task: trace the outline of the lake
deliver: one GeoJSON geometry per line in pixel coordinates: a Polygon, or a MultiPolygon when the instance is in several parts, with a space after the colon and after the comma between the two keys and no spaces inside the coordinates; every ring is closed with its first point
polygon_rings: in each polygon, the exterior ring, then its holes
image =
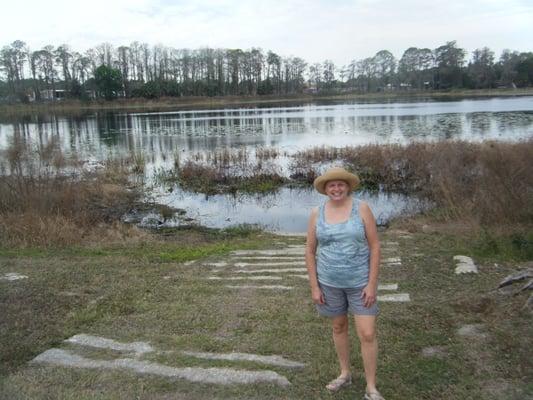
{"type": "MultiPolygon", "coordinates": [[[[376,143],[408,143],[412,141],[463,140],[472,141],[495,140],[517,141],[533,137],[533,96],[437,101],[429,99],[404,102],[365,103],[347,102],[318,102],[305,105],[231,108],[140,113],[110,112],[93,112],[74,117],[49,115],[10,121],[0,121],[0,149],[6,148],[14,136],[35,144],[43,144],[55,137],[66,154],[75,154],[79,159],[96,161],[135,153],[145,155],[148,182],[158,168],[171,168],[174,154],[180,154],[180,159],[186,159],[192,154],[228,147],[237,148],[275,147],[287,154],[316,146],[333,146],[338,147],[376,143]]],[[[241,223],[259,223],[272,230],[287,232],[304,232],[309,209],[325,198],[306,189],[284,189],[272,194],[259,196],[229,195],[206,196],[184,192],[177,186],[171,193],[155,185],[153,192],[147,194],[162,203],[186,209],[188,214],[204,225],[218,227],[241,223]]],[[[395,216],[419,210],[423,205],[414,199],[386,193],[360,193],[359,196],[367,200],[382,223],[395,216]]]]}

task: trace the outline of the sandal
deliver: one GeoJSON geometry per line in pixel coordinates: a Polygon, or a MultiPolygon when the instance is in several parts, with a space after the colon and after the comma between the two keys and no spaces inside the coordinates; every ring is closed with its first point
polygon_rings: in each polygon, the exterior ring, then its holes
{"type": "Polygon", "coordinates": [[[364,400],[385,400],[381,394],[377,391],[373,391],[375,392],[366,392],[364,398],[364,400]]]}
{"type": "Polygon", "coordinates": [[[326,385],[326,389],[327,389],[331,392],[336,392],[352,383],[352,379],[351,375],[346,375],[348,376],[340,376],[332,381],[326,385]]]}

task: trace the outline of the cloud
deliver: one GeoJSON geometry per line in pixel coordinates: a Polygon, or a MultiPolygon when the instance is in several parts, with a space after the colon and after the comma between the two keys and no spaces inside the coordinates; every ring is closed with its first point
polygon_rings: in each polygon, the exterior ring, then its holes
{"type": "Polygon", "coordinates": [[[0,44],[5,45],[16,39],[22,39],[34,49],[49,44],[58,45],[66,42],[74,49],[82,51],[106,41],[118,46],[137,41],[180,48],[216,47],[227,48],[246,48],[257,47],[274,51],[283,56],[299,56],[311,63],[331,59],[338,65],[374,55],[379,50],[388,49],[398,58],[410,46],[435,48],[450,40],[457,40],[459,46],[471,51],[479,47],[487,46],[499,53],[503,48],[530,51],[530,40],[533,36],[533,3],[522,1],[473,0],[468,2],[453,0],[436,0],[430,3],[420,0],[395,1],[391,0],[267,0],[254,2],[230,0],[177,1],[163,0],[95,0],[88,2],[57,0],[42,1],[28,0],[12,3],[3,9],[3,28],[0,34],[0,44]]]}

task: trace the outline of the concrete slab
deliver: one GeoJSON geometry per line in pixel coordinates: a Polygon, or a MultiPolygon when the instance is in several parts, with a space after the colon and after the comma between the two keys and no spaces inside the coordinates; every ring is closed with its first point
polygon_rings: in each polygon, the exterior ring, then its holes
{"type": "Polygon", "coordinates": [[[236,273],[254,274],[255,273],[272,273],[293,272],[307,272],[307,268],[278,268],[274,269],[269,269],[247,270],[239,270],[233,271],[236,273]]]}
{"type": "Polygon", "coordinates": [[[401,265],[401,258],[399,257],[388,257],[390,258],[386,258],[382,259],[382,262],[385,263],[400,263],[401,265]]]}
{"type": "Polygon", "coordinates": [[[429,346],[431,347],[427,347],[423,348],[421,352],[424,357],[431,358],[435,357],[436,358],[444,358],[447,354],[445,347],[441,346],[429,346]]]}
{"type": "Polygon", "coordinates": [[[485,328],[485,325],[481,324],[467,324],[460,327],[457,332],[458,335],[466,337],[483,338],[484,338],[488,335],[484,332],[485,328]]]}
{"type": "Polygon", "coordinates": [[[455,274],[474,273],[478,273],[478,269],[474,263],[472,258],[471,258],[467,256],[457,255],[453,257],[453,259],[456,263],[455,274]]]}
{"type": "Polygon", "coordinates": [[[218,268],[220,267],[224,267],[228,266],[228,263],[226,262],[213,262],[209,263],[204,263],[203,265],[205,266],[218,268]]]}
{"type": "Polygon", "coordinates": [[[140,374],[146,374],[172,378],[184,379],[192,382],[224,385],[233,384],[254,384],[262,382],[277,384],[284,387],[290,385],[290,382],[283,376],[273,371],[266,370],[258,371],[241,370],[226,368],[201,368],[195,367],[177,368],[166,366],[161,364],[131,359],[99,360],[95,360],[86,358],[61,349],[50,349],[34,358],[30,363],[49,364],[57,366],[81,368],[105,370],[105,369],[114,370],[121,369],[130,370],[140,374]]]}
{"type": "Polygon", "coordinates": [[[132,352],[138,355],[154,351],[151,345],[145,342],[136,342],[124,343],[101,337],[83,334],[73,335],[71,338],[64,340],[68,343],[72,343],[84,346],[114,350],[119,351],[132,352]]]}
{"type": "Polygon", "coordinates": [[[10,272],[0,276],[0,280],[13,281],[25,279],[28,279],[28,276],[16,273],[17,272],[10,272]]]}
{"type": "Polygon", "coordinates": [[[378,284],[378,290],[387,291],[393,291],[398,290],[398,284],[396,283],[394,284],[378,284]]]}
{"type": "Polygon", "coordinates": [[[280,261],[278,260],[285,261],[294,261],[301,260],[305,256],[301,255],[297,255],[299,256],[284,256],[286,257],[280,256],[235,256],[234,255],[233,260],[247,260],[245,261],[259,260],[274,261],[272,260],[280,261]]]}
{"type": "Polygon", "coordinates": [[[248,256],[261,255],[265,256],[288,255],[304,255],[303,250],[297,249],[285,248],[287,249],[282,249],[260,250],[238,250],[231,252],[231,255],[236,256],[248,256]]]}
{"type": "Polygon", "coordinates": [[[238,353],[234,352],[230,353],[196,352],[191,351],[183,351],[180,353],[190,356],[203,359],[216,360],[241,361],[250,361],[268,365],[271,365],[289,368],[303,368],[305,364],[289,360],[277,355],[268,356],[246,353],[238,353]]]}
{"type": "Polygon", "coordinates": [[[287,276],[308,280],[309,278],[308,274],[290,274],[287,276]]]}
{"type": "Polygon", "coordinates": [[[394,241],[382,241],[381,243],[381,247],[398,247],[399,245],[399,243],[394,241]]]}
{"type": "Polygon", "coordinates": [[[240,280],[281,280],[284,278],[277,276],[252,276],[230,277],[219,277],[211,276],[205,279],[210,280],[216,280],[220,281],[225,280],[233,280],[231,281],[240,280]]]}
{"type": "Polygon", "coordinates": [[[292,290],[293,288],[292,286],[276,285],[226,285],[225,287],[232,289],[259,289],[278,290],[292,290]]]}
{"type": "Polygon", "coordinates": [[[410,296],[408,293],[399,293],[397,294],[392,294],[378,295],[378,301],[381,302],[409,302],[411,301],[410,296]]]}
{"type": "Polygon", "coordinates": [[[294,237],[306,237],[308,233],[304,232],[275,232],[275,234],[279,236],[294,237]]]}
{"type": "Polygon", "coordinates": [[[242,262],[238,263],[235,263],[234,266],[239,268],[248,267],[269,267],[290,266],[304,266],[307,264],[303,261],[288,261],[286,262],[273,262],[267,263],[269,262],[253,263],[246,263],[242,262]]]}

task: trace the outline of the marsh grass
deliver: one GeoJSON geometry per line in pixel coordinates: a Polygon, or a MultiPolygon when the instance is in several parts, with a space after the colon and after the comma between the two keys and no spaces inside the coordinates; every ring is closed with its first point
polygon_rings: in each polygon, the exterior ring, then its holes
{"type": "Polygon", "coordinates": [[[227,147],[208,152],[191,154],[186,160],[181,160],[179,154],[174,156],[174,168],[170,170],[161,170],[157,175],[158,182],[169,184],[179,183],[185,190],[209,194],[210,195],[224,192],[231,193],[243,192],[248,193],[261,193],[274,191],[288,181],[282,175],[279,167],[274,161],[280,154],[277,149],[263,148],[257,148],[254,155],[245,148],[232,149],[227,147]]]}
{"type": "Polygon", "coordinates": [[[135,155],[128,159],[108,161],[103,169],[90,173],[85,173],[79,160],[65,157],[56,141],[52,140],[45,146],[22,142],[20,138],[15,138],[12,144],[3,152],[0,181],[0,237],[4,245],[21,246],[36,246],[71,245],[87,239],[119,237],[128,232],[136,236],[135,229],[118,230],[115,234],[111,233],[118,227],[114,224],[131,207],[139,195],[130,178],[143,168],[143,158],[135,155]]]}
{"type": "Polygon", "coordinates": [[[533,140],[514,143],[494,142],[473,143],[458,141],[430,143],[414,143],[407,145],[373,145],[338,148],[319,147],[295,153],[292,169],[296,175],[311,182],[323,169],[323,165],[339,164],[359,174],[363,187],[416,195],[434,202],[440,209],[441,217],[448,220],[461,219],[470,219],[484,225],[533,222],[533,140]]]}
{"type": "Polygon", "coordinates": [[[257,166],[252,169],[248,169],[248,175],[240,174],[236,175],[227,169],[195,163],[191,161],[187,161],[184,165],[182,165],[177,173],[177,180],[179,184],[188,190],[209,194],[214,194],[223,192],[234,193],[238,192],[255,193],[274,191],[285,183],[286,179],[281,176],[275,169],[267,169],[257,166]]]}
{"type": "Polygon", "coordinates": [[[357,173],[361,179],[361,188],[368,190],[381,190],[417,196],[434,204],[438,210],[433,216],[447,221],[458,220],[469,220],[473,225],[490,226],[533,223],[533,140],[510,143],[491,141],[476,143],[460,141],[362,146],[337,148],[329,147],[316,147],[289,155],[274,148],[257,148],[254,155],[244,148],[236,149],[226,148],[204,153],[197,153],[185,160],[175,158],[173,170],[159,172],[160,181],[168,183],[179,183],[183,189],[209,194],[243,192],[269,192],[285,185],[310,185],[328,166],[339,165],[357,173]],[[289,157],[288,171],[282,171],[278,162],[281,157],[289,157]]]}

